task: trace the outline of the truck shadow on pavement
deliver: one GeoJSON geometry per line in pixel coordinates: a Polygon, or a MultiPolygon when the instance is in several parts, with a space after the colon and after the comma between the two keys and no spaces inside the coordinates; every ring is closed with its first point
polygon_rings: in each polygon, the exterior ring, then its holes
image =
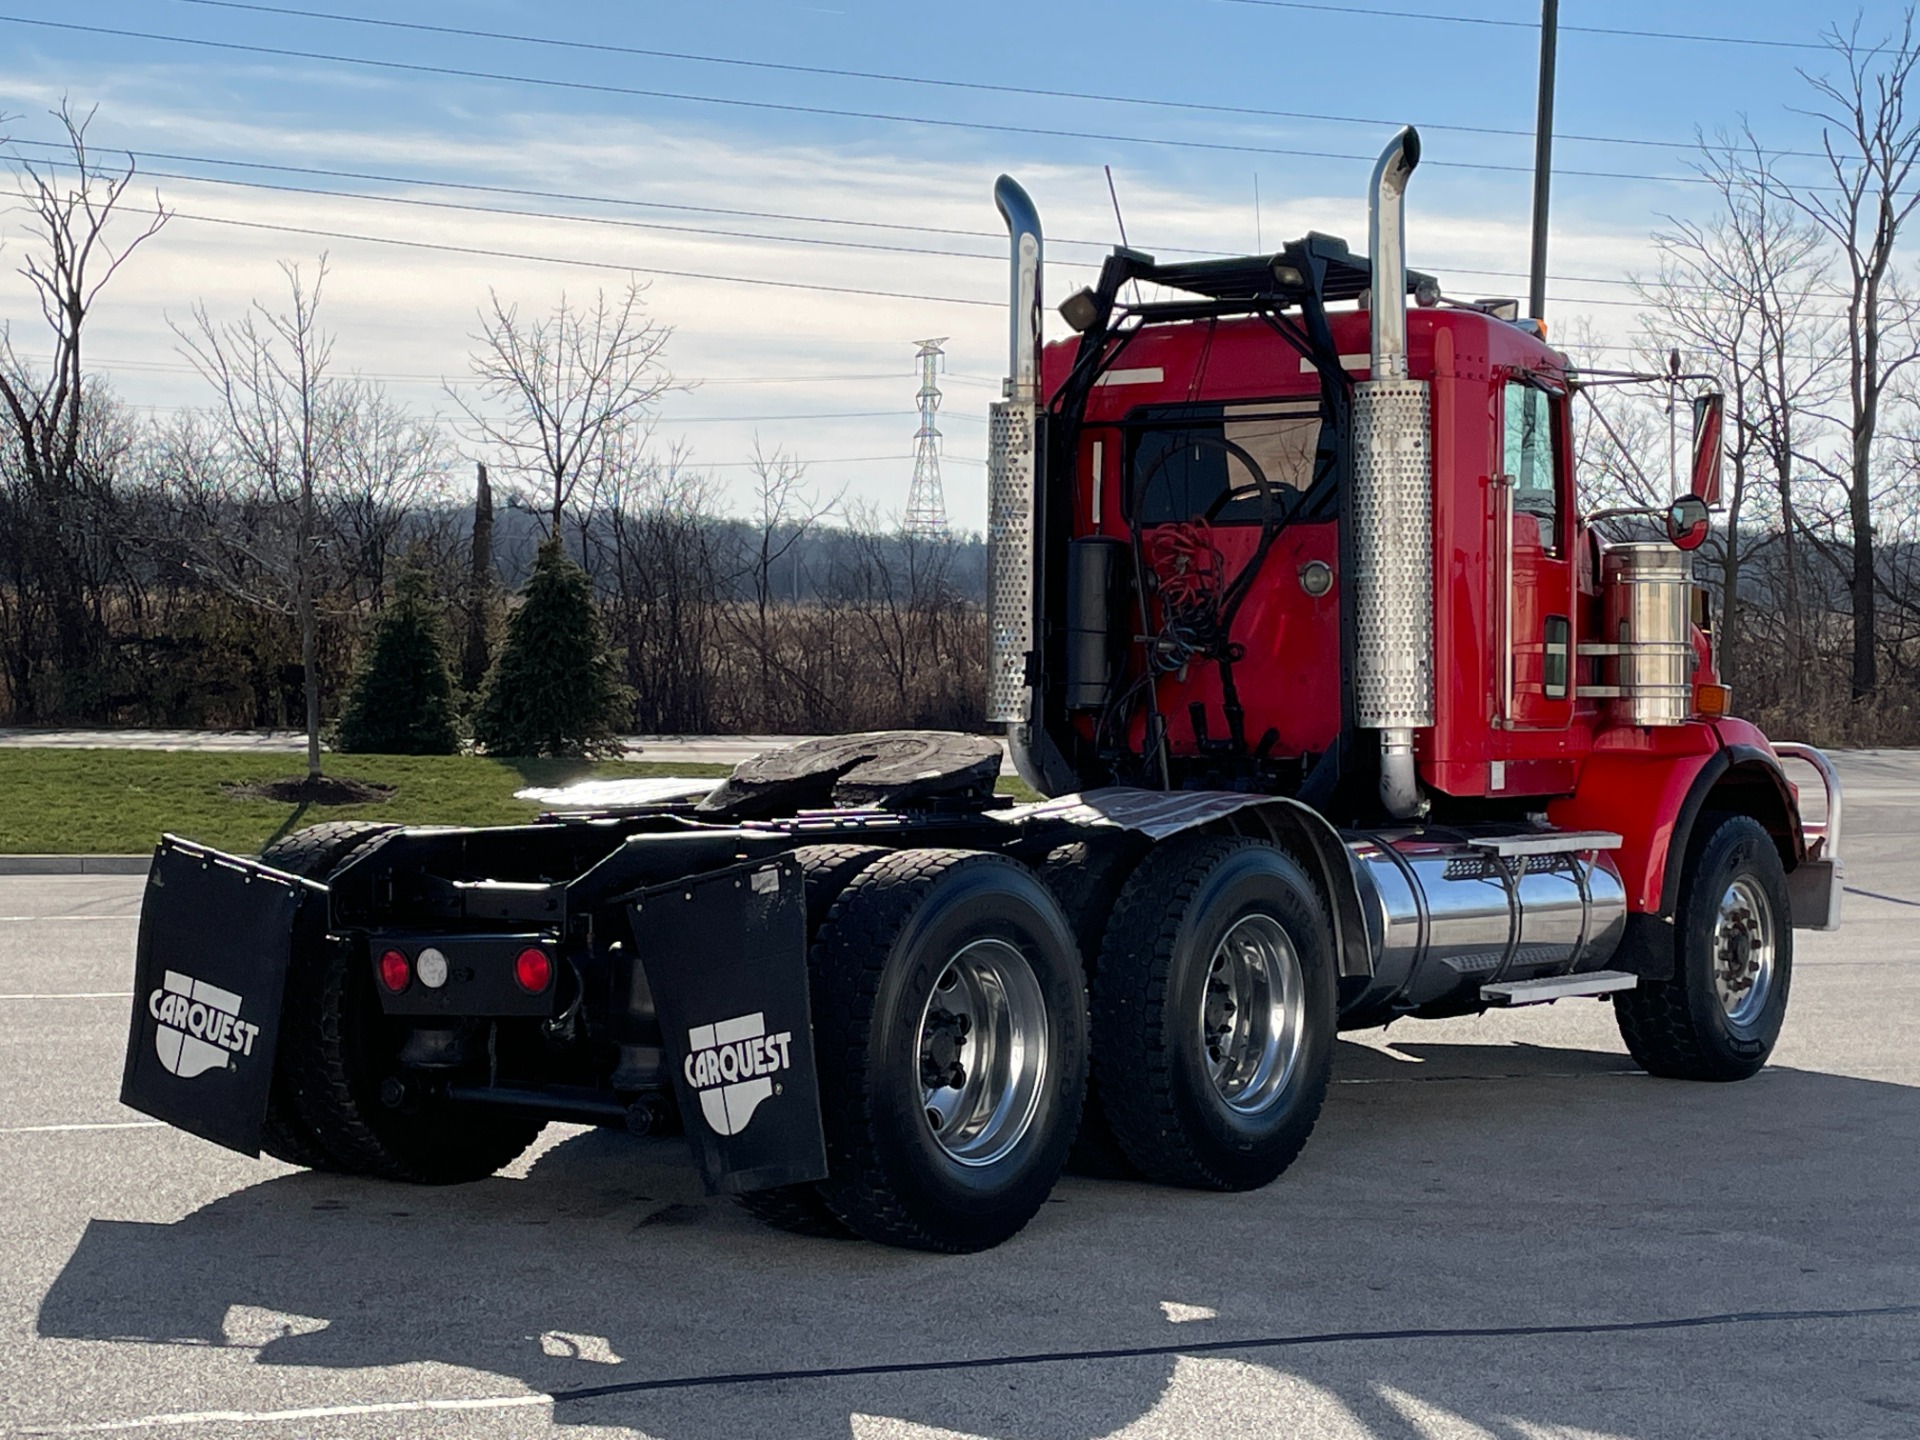
{"type": "MultiPolygon", "coordinates": [[[[1920,1412],[1907,1371],[1920,1317],[1868,1312],[1920,1302],[1920,1237],[1910,1219],[1920,1180],[1920,1089],[1782,1068],[1738,1086],[1677,1085],[1640,1076],[1618,1052],[1512,1046],[1341,1044],[1335,1088],[1315,1139],[1289,1174],[1263,1192],[1226,1196],[1070,1176],[1026,1233],[985,1256],[939,1257],[777,1234],[697,1190],[678,1145],[584,1131],[546,1148],[520,1177],[433,1191],[291,1172],[221,1197],[172,1225],[93,1219],[38,1311],[41,1337],[204,1346],[265,1366],[361,1370],[433,1361],[457,1370],[364,1378],[364,1400],[547,1392],[557,1423],[633,1427],[658,1436],[845,1437],[873,1415],[964,1433],[1083,1439],[1123,1429],[1201,1430],[1222,1403],[1292,1434],[1425,1435],[1445,1416],[1496,1434],[1900,1433],[1920,1412]],[[1733,1315],[1708,1326],[1593,1336],[1590,1326],[1733,1315]],[[1807,1309],[1846,1312],[1817,1322],[1753,1317],[1807,1309]],[[1708,1396],[1711,1406],[1683,1424],[1685,1395],[1708,1396]]],[[[212,1355],[170,1367],[180,1391],[151,1396],[156,1412],[200,1409],[194,1366],[232,1363],[212,1355]]],[[[221,1369],[221,1396],[284,1393],[221,1369]]]]}

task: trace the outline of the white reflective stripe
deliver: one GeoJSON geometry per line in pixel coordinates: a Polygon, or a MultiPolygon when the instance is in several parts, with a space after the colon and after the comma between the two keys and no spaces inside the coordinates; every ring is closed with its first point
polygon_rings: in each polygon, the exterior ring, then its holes
{"type": "Polygon", "coordinates": [[[713,1044],[721,1045],[765,1035],[764,1012],[741,1016],[724,1022],[717,1022],[712,1028],[713,1044]]]}
{"type": "MultiPolygon", "coordinates": [[[[1371,358],[1369,353],[1348,354],[1342,353],[1339,358],[1341,366],[1348,370],[1361,370],[1370,368],[1371,358]]],[[[1311,360],[1303,356],[1299,363],[1301,373],[1314,373],[1316,368],[1311,360]]]]}
{"type": "Polygon", "coordinates": [[[1137,368],[1109,370],[1096,381],[1096,387],[1163,383],[1165,370],[1161,367],[1141,367],[1137,368]]]}

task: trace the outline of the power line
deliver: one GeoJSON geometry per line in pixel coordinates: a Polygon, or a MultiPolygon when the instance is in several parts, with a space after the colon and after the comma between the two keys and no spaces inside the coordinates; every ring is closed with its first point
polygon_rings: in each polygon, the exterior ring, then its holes
{"type": "Polygon", "coordinates": [[[129,214],[154,215],[165,213],[169,218],[241,228],[493,258],[500,258],[617,272],[622,274],[670,277],[829,293],[1001,309],[1003,301],[743,276],[735,276],[541,254],[356,233],[192,213],[177,210],[163,211],[121,206],[129,214]]]}
{"type": "MultiPolygon", "coordinates": [[[[554,211],[457,204],[414,197],[282,184],[164,170],[146,170],[143,175],[248,189],[525,218],[601,224],[698,235],[988,261],[1004,265],[1004,256],[899,245],[877,244],[616,219],[554,211]]],[[[618,198],[472,184],[466,182],[185,155],[127,150],[129,156],[199,164],[231,166],[393,184],[535,196],[613,204],[626,204],[824,225],[848,224],[880,229],[929,230],[933,228],[868,221],[844,221],[834,217],[622,200],[618,198]]],[[[1634,286],[1634,280],[1618,277],[1554,274],[1548,278],[1563,284],[1634,286]]],[[[1526,279],[1523,273],[1434,264],[1447,274],[1497,279],[1526,279]]],[[[1227,252],[1157,245],[1156,252],[1200,256],[1218,256],[1227,252]]],[[[988,240],[1005,239],[993,232],[946,229],[932,232],[988,240]]],[[[57,151],[68,148],[57,142],[15,140],[10,143],[57,151]]],[[[1054,265],[1086,269],[1097,268],[1090,262],[1056,259],[1054,265]]],[[[1109,241],[1054,240],[1054,244],[1065,243],[1108,248],[1109,241]]],[[[1681,287],[1705,292],[1708,286],[1681,287]]]]}
{"type": "MultiPolygon", "coordinates": [[[[707,95],[504,73],[249,44],[0,14],[0,23],[185,46],[354,66],[397,72],[518,84],[577,92],[663,100],[781,113],[915,125],[946,129],[1231,153],[1368,162],[1375,157],[1360,154],[995,123],[707,95]]],[[[1704,177],[1570,169],[1562,168],[1561,175],[1591,179],[1701,185],[1710,183],[1704,177]]],[[[1529,175],[1532,166],[1431,159],[1430,167],[1529,175]]]]}
{"type": "MultiPolygon", "coordinates": [[[[1222,0],[1226,3],[1265,8],[1422,21],[1533,31],[1539,28],[1535,22],[1510,19],[1305,2],[1307,0],[1222,0]]],[[[1808,51],[1831,49],[1823,43],[1736,36],[1566,24],[1557,27],[1562,31],[1614,37],[1808,51]]],[[[187,3],[210,3],[210,0],[187,0],[187,3]]]]}
{"type": "MultiPolygon", "coordinates": [[[[245,3],[241,0],[174,0],[182,4],[399,31],[495,41],[568,50],[842,79],[854,79],[941,89],[1026,96],[1252,118],[1296,120],[1376,127],[1398,126],[1397,120],[1088,92],[751,59],[353,15],[318,10],[245,3]]],[[[1687,142],[1600,135],[1560,134],[1558,140],[1689,151],[1694,147],[1687,142]]],[[[1423,121],[1421,128],[1439,132],[1530,138],[1531,130],[1423,121]]],[[[1817,158],[1818,152],[1775,152],[1817,158]]],[[[1497,22],[1531,28],[1521,22],[1497,22]]]]}

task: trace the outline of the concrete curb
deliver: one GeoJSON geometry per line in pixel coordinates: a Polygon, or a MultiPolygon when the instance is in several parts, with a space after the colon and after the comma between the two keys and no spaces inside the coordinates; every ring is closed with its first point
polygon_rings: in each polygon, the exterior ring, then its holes
{"type": "Polygon", "coordinates": [[[135,855],[0,855],[0,876],[109,875],[147,875],[152,859],[150,854],[135,855]]]}

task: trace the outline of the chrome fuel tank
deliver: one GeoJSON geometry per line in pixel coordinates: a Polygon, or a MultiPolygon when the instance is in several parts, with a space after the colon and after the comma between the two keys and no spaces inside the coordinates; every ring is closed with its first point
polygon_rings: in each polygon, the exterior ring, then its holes
{"type": "Polygon", "coordinates": [[[1447,1014],[1481,1009],[1480,986],[1493,982],[1603,969],[1625,933],[1626,897],[1620,875],[1606,852],[1621,843],[1615,834],[1538,831],[1482,835],[1429,830],[1415,835],[1346,834],[1375,964],[1373,980],[1342,1014],[1343,1025],[1375,1024],[1405,1013],[1447,1014]]]}

